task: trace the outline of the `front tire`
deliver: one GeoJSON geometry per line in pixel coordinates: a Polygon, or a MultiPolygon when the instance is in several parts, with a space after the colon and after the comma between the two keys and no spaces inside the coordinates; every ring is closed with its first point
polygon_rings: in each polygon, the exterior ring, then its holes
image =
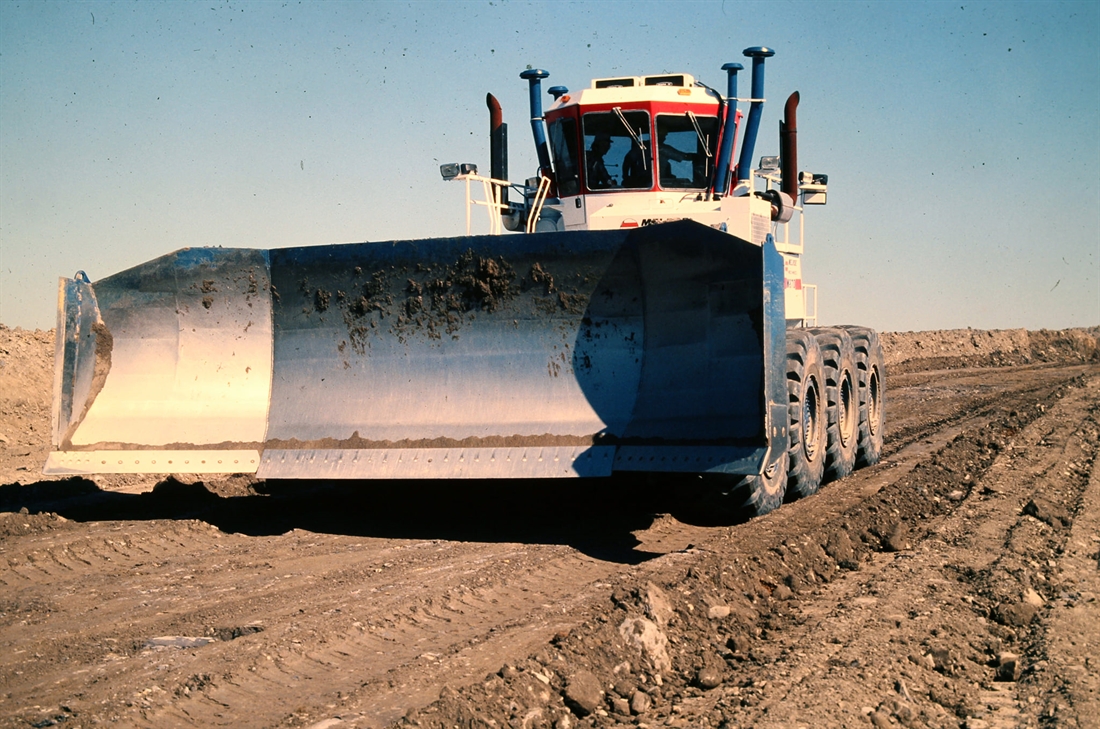
{"type": "Polygon", "coordinates": [[[788,454],[782,454],[765,466],[762,474],[750,476],[708,474],[703,476],[705,493],[702,501],[700,515],[706,523],[731,524],[768,513],[782,505],[787,486],[788,472],[788,454]]]}
{"type": "Polygon", "coordinates": [[[763,474],[744,477],[740,486],[744,501],[741,511],[748,517],[760,516],[772,511],[781,506],[784,500],[788,481],[788,454],[783,454],[764,467],[763,474]]]}

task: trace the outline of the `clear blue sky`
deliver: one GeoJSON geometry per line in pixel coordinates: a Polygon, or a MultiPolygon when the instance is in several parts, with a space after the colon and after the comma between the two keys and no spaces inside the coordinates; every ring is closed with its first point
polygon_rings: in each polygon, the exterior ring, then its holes
{"type": "Polygon", "coordinates": [[[1054,328],[1100,324],[1100,2],[666,2],[581,3],[486,0],[479,2],[18,2],[0,1],[0,323],[45,329],[54,326],[57,278],[83,268],[94,280],[184,246],[266,247],[454,235],[464,231],[462,190],[439,179],[438,163],[467,160],[488,168],[486,91],[500,97],[510,129],[513,179],[534,173],[525,83],[517,75],[529,65],[550,70],[550,85],[586,86],[592,77],[684,71],[723,89],[722,63],[740,61],[747,46],[766,45],[777,50],[767,67],[767,99],[756,155],[777,153],[777,124],[786,95],[799,89],[800,166],[830,175],[829,204],[808,217],[804,276],[819,285],[823,323],[860,323],[886,331],[943,328],[1054,328]]]}

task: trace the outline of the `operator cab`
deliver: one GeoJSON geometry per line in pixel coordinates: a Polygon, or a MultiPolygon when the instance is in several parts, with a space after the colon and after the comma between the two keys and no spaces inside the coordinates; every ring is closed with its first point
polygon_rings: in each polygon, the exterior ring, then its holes
{"type": "Polygon", "coordinates": [[[557,86],[558,98],[546,115],[559,198],[616,192],[704,192],[711,186],[717,157],[722,105],[714,92],[698,83],[688,74],[598,79],[578,94],[572,96],[563,88],[557,86]]]}

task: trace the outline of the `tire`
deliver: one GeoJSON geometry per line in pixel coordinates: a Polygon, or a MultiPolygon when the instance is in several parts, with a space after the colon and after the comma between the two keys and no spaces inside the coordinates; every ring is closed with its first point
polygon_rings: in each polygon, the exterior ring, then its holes
{"type": "Polygon", "coordinates": [[[743,477],[740,489],[744,497],[742,512],[745,516],[751,517],[765,514],[778,508],[784,502],[788,479],[788,459],[785,454],[774,460],[764,468],[764,472],[760,475],[743,477]]]}
{"type": "Polygon", "coordinates": [[[827,429],[825,375],[821,352],[814,335],[804,330],[792,329],[787,331],[787,360],[786,371],[789,402],[789,458],[786,500],[790,501],[812,495],[818,490],[824,477],[827,443],[827,429]]]}
{"type": "Polygon", "coordinates": [[[855,355],[851,338],[845,330],[836,328],[812,329],[821,351],[825,375],[827,434],[824,482],[842,479],[851,473],[855,466],[857,453],[859,414],[855,355]]]}
{"type": "Polygon", "coordinates": [[[881,459],[885,430],[884,396],[885,392],[885,375],[884,356],[877,333],[872,329],[847,325],[846,330],[852,339],[856,358],[859,411],[859,424],[856,467],[875,465],[881,459]]]}
{"type": "Polygon", "coordinates": [[[770,512],[782,505],[787,486],[788,458],[784,454],[767,465],[761,475],[749,476],[721,475],[704,475],[705,494],[700,505],[702,518],[707,523],[728,525],[770,512]]]}

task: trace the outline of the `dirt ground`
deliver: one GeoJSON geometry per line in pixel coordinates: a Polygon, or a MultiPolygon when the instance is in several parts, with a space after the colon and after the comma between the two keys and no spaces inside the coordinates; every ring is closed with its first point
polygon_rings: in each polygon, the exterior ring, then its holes
{"type": "Polygon", "coordinates": [[[296,727],[498,727],[572,729],[576,727],[1100,727],[1100,378],[1099,329],[1052,332],[966,330],[886,334],[888,433],[884,461],[765,516],[730,527],[706,526],[691,512],[693,482],[657,477],[603,481],[336,483],[120,476],[49,480],[38,473],[49,447],[53,333],[0,327],[0,727],[173,726],[296,727]]]}

